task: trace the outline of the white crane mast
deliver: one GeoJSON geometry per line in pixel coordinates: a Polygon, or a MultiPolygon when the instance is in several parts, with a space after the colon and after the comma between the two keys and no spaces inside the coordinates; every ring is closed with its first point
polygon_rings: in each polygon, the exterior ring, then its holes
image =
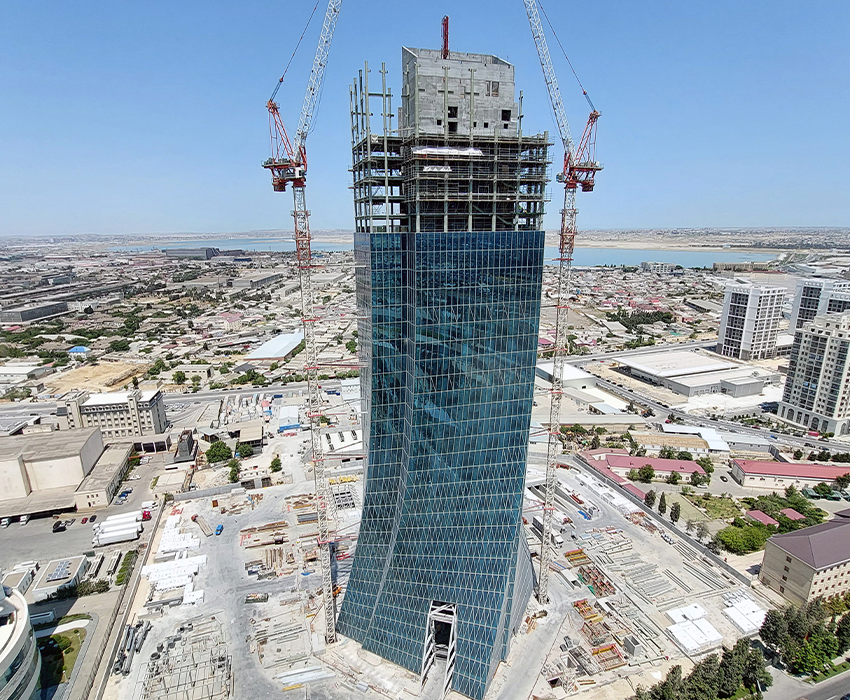
{"type": "Polygon", "coordinates": [[[329,0],[304,99],[294,142],[290,142],[277,105],[274,100],[283,78],[267,104],[270,117],[272,156],[263,165],[272,172],[274,191],[285,191],[287,185],[292,185],[296,252],[301,292],[301,310],[304,339],[305,372],[308,386],[308,402],[307,415],[311,431],[312,458],[316,491],[319,548],[325,621],[325,638],[327,643],[336,642],[336,624],[331,565],[329,521],[335,517],[335,507],[325,471],[320,418],[323,412],[318,383],[318,355],[315,327],[320,320],[317,316],[312,281],[311,236],[306,198],[306,177],[307,171],[306,144],[321,91],[331,43],[341,6],[343,0],[329,0]]]}
{"type": "Polygon", "coordinates": [[[568,298],[570,287],[573,249],[576,228],[575,185],[571,187],[567,178],[570,163],[574,162],[574,146],[557,80],[535,0],[523,0],[565,153],[563,181],[567,182],[560,232],[555,330],[554,361],[552,380],[543,513],[542,517],[543,525],[537,598],[542,605],[549,601],[548,588],[551,553],[551,537],[558,464],[558,457],[561,452],[560,431],[561,404],[563,388],[563,371],[567,352],[568,298]]]}

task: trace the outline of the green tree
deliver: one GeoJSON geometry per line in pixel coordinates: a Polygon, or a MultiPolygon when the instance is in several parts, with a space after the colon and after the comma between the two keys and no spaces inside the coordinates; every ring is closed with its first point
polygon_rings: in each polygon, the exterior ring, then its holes
{"type": "Polygon", "coordinates": [[[695,471],[690,474],[689,480],[693,486],[697,486],[701,484],[706,483],[706,479],[707,478],[695,471]]]}
{"type": "Polygon", "coordinates": [[[681,477],[678,471],[672,471],[667,478],[666,481],[668,484],[675,485],[679,484],[681,481],[681,477]]]}
{"type": "Polygon", "coordinates": [[[741,685],[748,656],[749,644],[747,640],[742,639],[738,641],[732,649],[724,650],[719,668],[718,695],[722,698],[729,698],[737,692],[741,685]]]}
{"type": "Polygon", "coordinates": [[[850,484],[850,473],[846,473],[835,478],[835,482],[837,487],[842,490],[846,489],[850,484]]]}
{"type": "Polygon", "coordinates": [[[813,489],[817,494],[824,497],[829,496],[832,492],[832,487],[827,482],[822,482],[815,485],[813,489]]]}
{"type": "Polygon", "coordinates": [[[674,502],[671,507],[670,512],[670,518],[673,523],[676,523],[680,518],[681,511],[681,507],[678,502],[674,502]]]}
{"type": "Polygon", "coordinates": [[[647,507],[651,509],[654,505],[656,501],[656,492],[653,490],[651,490],[646,493],[644,498],[644,502],[647,507]]]}
{"type": "Polygon", "coordinates": [[[838,653],[841,654],[845,653],[850,647],[850,613],[845,613],[838,622],[835,629],[835,633],[838,645],[838,653]]]}
{"type": "Polygon", "coordinates": [[[280,458],[276,455],[272,460],[270,466],[270,471],[274,473],[275,472],[280,472],[282,469],[282,464],[280,458]]]}
{"type": "Polygon", "coordinates": [[[109,348],[109,352],[127,352],[130,348],[130,344],[128,340],[124,339],[116,339],[110,343],[109,348]]]}
{"type": "Polygon", "coordinates": [[[672,447],[664,445],[666,446],[662,446],[659,452],[659,457],[665,459],[675,459],[677,454],[676,450],[672,447]]]}
{"type": "Polygon", "coordinates": [[[701,467],[702,467],[706,474],[713,474],[715,470],[714,464],[709,456],[705,456],[696,460],[696,463],[701,467]]]}
{"type": "Polygon", "coordinates": [[[764,657],[760,649],[751,646],[748,653],[742,676],[742,683],[745,687],[760,691],[768,688],[772,685],[773,681],[771,674],[767,671],[764,657]]]}
{"type": "Polygon", "coordinates": [[[651,483],[655,477],[655,470],[651,465],[647,464],[638,469],[637,476],[638,474],[638,481],[645,483],[651,483]]]}
{"type": "Polygon", "coordinates": [[[705,521],[700,521],[697,525],[695,534],[698,541],[701,541],[709,536],[710,532],[709,528],[705,521]]]}
{"type": "Polygon", "coordinates": [[[236,446],[236,451],[241,458],[247,458],[253,456],[254,452],[253,447],[247,444],[239,443],[236,446]]]}
{"type": "Polygon", "coordinates": [[[795,449],[793,453],[793,458],[796,460],[801,460],[803,457],[803,451],[800,449],[795,449]]]}
{"type": "Polygon", "coordinates": [[[355,340],[350,340],[345,343],[345,346],[349,353],[355,354],[357,350],[357,344],[355,340]]]}
{"type": "Polygon", "coordinates": [[[667,507],[666,494],[662,493],[659,501],[658,508],[658,513],[662,515],[666,514],[667,507]]]}
{"type": "Polygon", "coordinates": [[[222,441],[215,441],[205,453],[207,460],[210,464],[227,460],[232,457],[232,450],[222,441]]]}
{"type": "Polygon", "coordinates": [[[228,462],[229,472],[229,483],[235,483],[239,481],[240,466],[238,460],[232,459],[228,462]]]}
{"type": "Polygon", "coordinates": [[[693,461],[693,454],[686,450],[681,450],[676,453],[676,459],[681,460],[689,461],[693,461]]]}
{"type": "Polygon", "coordinates": [[[695,521],[692,519],[688,518],[685,523],[685,529],[686,533],[690,534],[694,530],[695,526],[695,521]]]}
{"type": "Polygon", "coordinates": [[[591,441],[591,449],[599,449],[601,442],[600,438],[598,434],[594,434],[594,435],[591,441]]]}
{"type": "Polygon", "coordinates": [[[787,622],[782,610],[776,609],[767,610],[767,612],[759,633],[762,640],[767,646],[774,650],[778,651],[783,641],[789,635],[787,622]]]}
{"type": "Polygon", "coordinates": [[[173,373],[173,382],[179,385],[182,385],[186,383],[186,376],[184,372],[178,370],[173,373]]]}

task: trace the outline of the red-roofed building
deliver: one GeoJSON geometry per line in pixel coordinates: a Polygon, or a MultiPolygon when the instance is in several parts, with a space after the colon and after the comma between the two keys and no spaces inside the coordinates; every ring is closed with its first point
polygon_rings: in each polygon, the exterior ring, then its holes
{"type": "Polygon", "coordinates": [[[753,488],[762,488],[774,490],[779,490],[792,485],[799,489],[810,487],[822,482],[833,483],[836,478],[850,472],[850,465],[828,465],[808,463],[795,463],[753,460],[733,459],[730,463],[732,477],[743,486],[753,488]]]}
{"type": "Polygon", "coordinates": [[[646,465],[652,466],[655,472],[655,480],[664,481],[674,472],[678,473],[684,481],[694,472],[704,476],[704,470],[695,461],[630,456],[627,451],[622,449],[601,449],[586,451],[581,454],[591,466],[602,471],[601,466],[621,478],[626,478],[631,470],[637,470],[646,465]]]}
{"type": "Polygon", "coordinates": [[[746,517],[757,522],[774,527],[778,527],[778,521],[766,514],[760,510],[751,510],[746,512],[746,517]]]}
{"type": "Polygon", "coordinates": [[[805,519],[805,516],[800,513],[792,508],[786,508],[779,511],[779,512],[786,517],[793,521],[797,521],[805,519]]]}

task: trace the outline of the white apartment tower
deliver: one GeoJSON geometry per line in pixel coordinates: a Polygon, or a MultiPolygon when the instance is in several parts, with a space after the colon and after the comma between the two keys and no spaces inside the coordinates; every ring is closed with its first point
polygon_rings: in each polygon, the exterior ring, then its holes
{"type": "Polygon", "coordinates": [[[799,281],[794,302],[790,328],[792,332],[801,328],[806,323],[813,320],[816,316],[828,313],[840,313],[850,309],[850,281],[834,279],[805,279],[799,281]]]}
{"type": "Polygon", "coordinates": [[[776,343],[786,292],[784,288],[778,287],[735,284],[727,286],[724,301],[724,306],[719,329],[717,352],[723,355],[747,361],[771,358],[776,355],[776,343]]]}
{"type": "Polygon", "coordinates": [[[781,418],[817,431],[845,435],[850,432],[850,348],[850,311],[842,314],[827,314],[816,317],[796,332],[783,398],[779,405],[778,414],[781,418]]]}

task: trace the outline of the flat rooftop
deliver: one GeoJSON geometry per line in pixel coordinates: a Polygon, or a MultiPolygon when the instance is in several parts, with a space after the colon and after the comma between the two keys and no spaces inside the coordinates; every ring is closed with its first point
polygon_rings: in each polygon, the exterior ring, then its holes
{"type": "Polygon", "coordinates": [[[695,373],[689,373],[681,375],[674,375],[669,378],[685,386],[694,387],[718,383],[722,381],[745,384],[759,380],[766,381],[776,373],[752,367],[743,367],[737,366],[731,369],[718,370],[695,373]]]}
{"type": "Polygon", "coordinates": [[[707,356],[700,353],[684,350],[678,351],[674,350],[643,354],[630,357],[620,357],[617,361],[621,364],[648,375],[668,378],[735,368],[740,365],[721,359],[707,356]]]}
{"type": "Polygon", "coordinates": [[[9,436],[0,438],[0,459],[13,458],[20,453],[25,461],[42,461],[78,455],[94,433],[99,431],[99,427],[68,431],[9,436]]]}
{"type": "Polygon", "coordinates": [[[91,471],[81,483],[77,489],[78,492],[99,491],[108,487],[112,482],[116,473],[125,466],[132,451],[132,444],[110,444],[105,450],[91,471]]]}
{"type": "Polygon", "coordinates": [[[292,332],[278,335],[264,343],[255,349],[245,357],[245,361],[268,359],[278,359],[283,358],[290,353],[303,341],[304,337],[303,332],[292,332]]]}
{"type": "MultiPolygon", "coordinates": [[[[125,392],[109,392],[92,394],[83,402],[82,406],[110,405],[119,404],[127,404],[132,393],[127,391],[125,392]]],[[[140,390],[139,401],[143,402],[150,401],[157,394],[159,390],[155,389],[140,390]]]]}

